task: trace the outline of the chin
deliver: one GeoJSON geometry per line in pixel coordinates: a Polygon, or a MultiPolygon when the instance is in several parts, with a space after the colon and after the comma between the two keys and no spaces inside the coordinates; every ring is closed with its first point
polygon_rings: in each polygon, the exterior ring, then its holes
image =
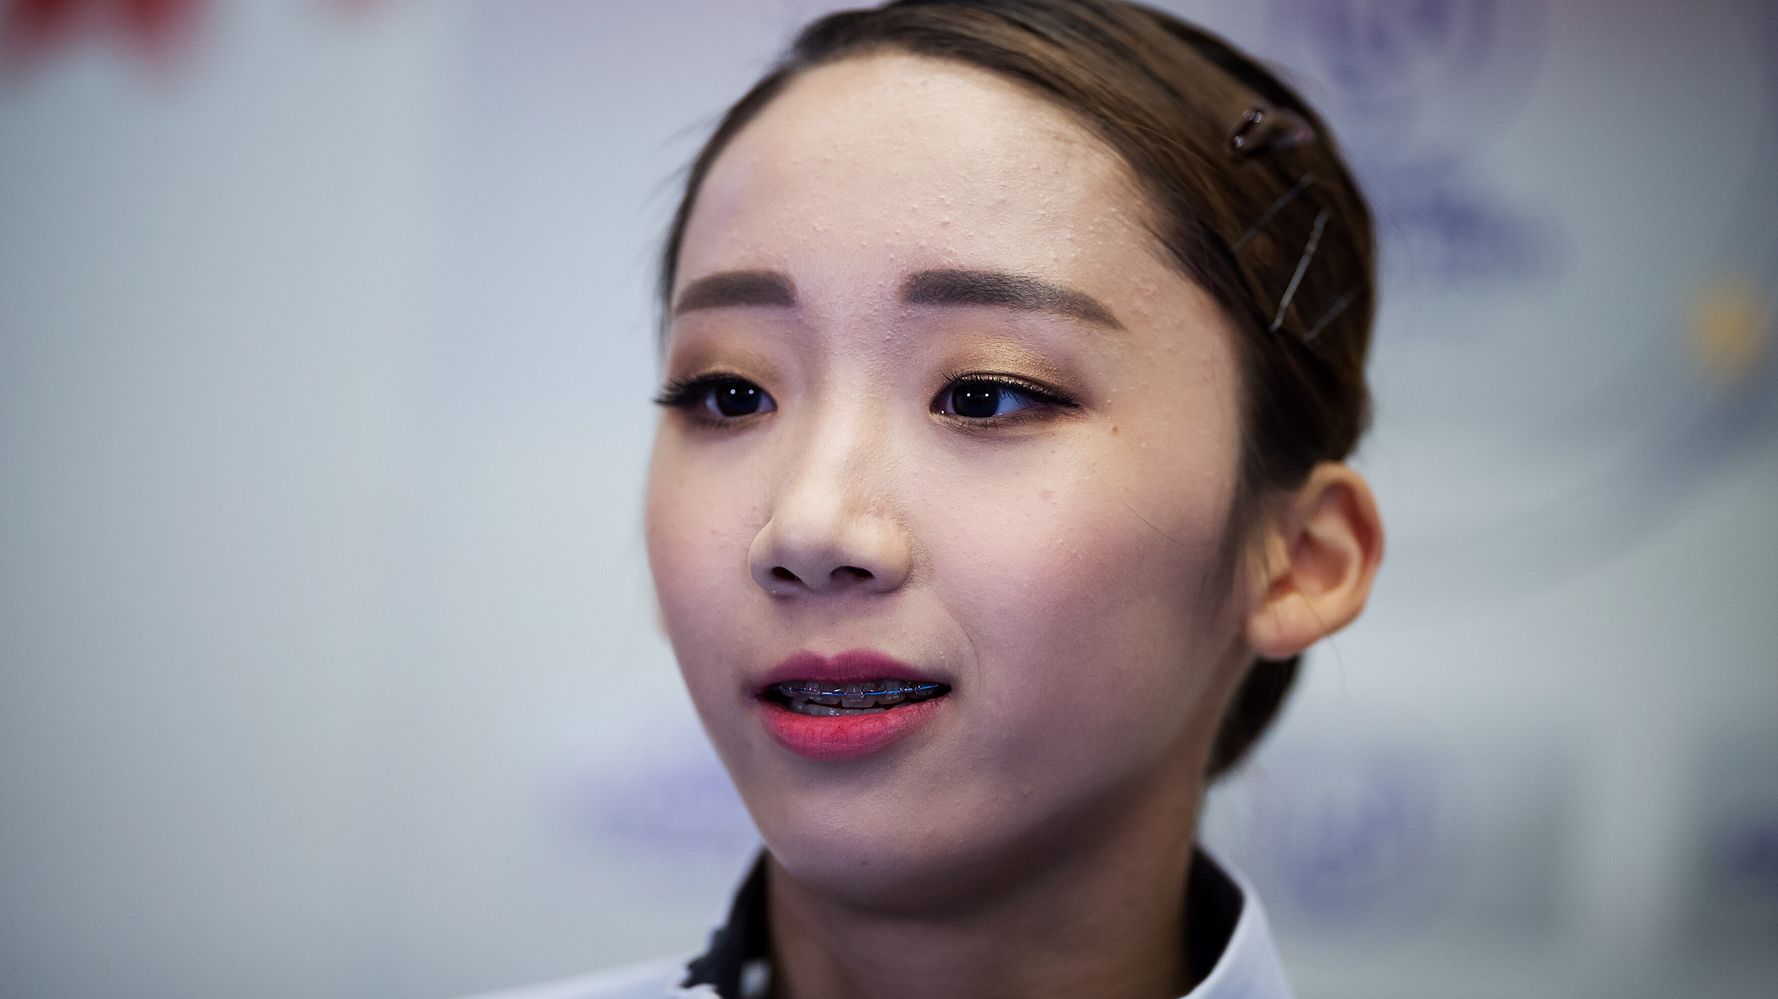
{"type": "Polygon", "coordinates": [[[779,867],[806,888],[831,900],[886,916],[929,917],[934,913],[958,914],[989,900],[1018,893],[1080,855],[1083,847],[1104,834],[1103,819],[1121,806],[1106,787],[1078,800],[1049,800],[961,782],[950,783],[952,794],[935,797],[928,782],[925,794],[902,796],[868,792],[839,796],[773,789],[757,803],[744,793],[766,846],[779,867]]]}
{"type": "Polygon", "coordinates": [[[743,795],[772,857],[792,878],[819,894],[857,907],[881,911],[924,911],[978,894],[991,871],[990,859],[996,851],[974,846],[1000,840],[981,824],[981,813],[948,814],[932,802],[863,793],[844,795],[779,790],[754,804],[754,796],[743,795]]]}

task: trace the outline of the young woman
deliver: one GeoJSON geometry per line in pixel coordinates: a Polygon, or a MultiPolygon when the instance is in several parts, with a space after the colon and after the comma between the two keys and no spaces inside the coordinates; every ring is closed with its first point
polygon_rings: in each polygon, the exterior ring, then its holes
{"type": "Polygon", "coordinates": [[[666,382],[648,489],[647,542],[664,622],[698,713],[759,828],[766,849],[708,950],[694,959],[523,994],[826,997],[922,996],[1265,997],[1289,995],[1256,897],[1193,842],[1204,786],[1236,762],[1276,712],[1304,650],[1360,613],[1383,548],[1378,512],[1362,478],[1344,463],[1367,420],[1363,367],[1374,306],[1373,234],[1367,208],[1322,122],[1292,91],[1222,40],[1152,10],[1111,0],[938,0],[828,16],[806,28],[783,63],[733,106],[693,165],[662,263],[666,382]]]}

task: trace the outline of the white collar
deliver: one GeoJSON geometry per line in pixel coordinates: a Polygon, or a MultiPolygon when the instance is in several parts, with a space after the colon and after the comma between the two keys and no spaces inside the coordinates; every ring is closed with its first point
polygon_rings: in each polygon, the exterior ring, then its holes
{"type": "MultiPolygon", "coordinates": [[[[688,963],[682,960],[658,961],[518,990],[484,994],[470,999],[662,999],[742,999],[762,992],[768,973],[762,954],[764,939],[747,928],[763,926],[763,864],[757,864],[736,893],[727,921],[713,934],[709,950],[688,963]]],[[[1196,856],[1188,892],[1195,966],[1210,965],[1210,973],[1183,999],[1293,999],[1258,898],[1240,874],[1200,847],[1196,856]]]]}
{"type": "MultiPolygon", "coordinates": [[[[1238,872],[1200,846],[1194,859],[1187,900],[1197,965],[1210,964],[1210,973],[1182,999],[1293,999],[1258,895],[1238,872]]],[[[764,931],[764,854],[736,892],[726,922],[714,931],[708,950],[687,963],[674,995],[682,999],[744,999],[760,993],[769,979],[764,931]]]]}
{"type": "Polygon", "coordinates": [[[1234,887],[1240,897],[1240,909],[1234,927],[1210,972],[1184,999],[1289,999],[1293,997],[1267,920],[1258,896],[1240,872],[1200,845],[1199,855],[1234,887]]]}

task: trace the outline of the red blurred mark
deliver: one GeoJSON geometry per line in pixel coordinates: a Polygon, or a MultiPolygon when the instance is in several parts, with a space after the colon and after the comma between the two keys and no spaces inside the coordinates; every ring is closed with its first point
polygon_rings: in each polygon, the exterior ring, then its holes
{"type": "MultiPolygon", "coordinates": [[[[0,0],[0,79],[17,80],[38,69],[60,50],[80,39],[96,38],[116,40],[155,70],[167,71],[193,48],[210,0],[0,0]]],[[[383,0],[310,0],[338,15],[355,17],[383,4],[383,0]]]]}
{"type": "Polygon", "coordinates": [[[0,63],[10,68],[23,61],[39,60],[58,43],[79,27],[82,3],[78,0],[14,0],[6,8],[4,20],[0,22],[0,63]]]}
{"type": "Polygon", "coordinates": [[[208,0],[9,0],[0,24],[0,68],[8,78],[16,79],[39,68],[59,50],[82,38],[113,38],[156,69],[166,69],[191,47],[208,0]]]}
{"type": "Polygon", "coordinates": [[[139,46],[164,51],[175,45],[197,22],[201,0],[116,0],[114,9],[118,20],[128,37],[134,39],[139,46]]]}

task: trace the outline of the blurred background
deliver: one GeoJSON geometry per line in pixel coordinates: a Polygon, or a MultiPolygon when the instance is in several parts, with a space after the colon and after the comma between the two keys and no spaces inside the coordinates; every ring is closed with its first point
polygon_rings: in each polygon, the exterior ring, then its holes
{"type": "MultiPolygon", "coordinates": [[[[442,997],[700,947],[756,840],[697,727],[654,616],[641,536],[641,482],[653,417],[652,262],[682,167],[718,115],[823,3],[332,0],[0,0],[0,994],[9,997],[442,997]]],[[[1392,531],[1381,585],[1362,623],[1316,652],[1280,727],[1242,775],[1214,791],[1204,832],[1257,881],[1300,995],[1306,997],[1778,996],[1778,314],[1778,6],[1758,0],[1225,0],[1163,3],[1277,62],[1330,115],[1374,195],[1386,244],[1386,291],[1374,367],[1379,418],[1362,456],[1392,531]]]]}

